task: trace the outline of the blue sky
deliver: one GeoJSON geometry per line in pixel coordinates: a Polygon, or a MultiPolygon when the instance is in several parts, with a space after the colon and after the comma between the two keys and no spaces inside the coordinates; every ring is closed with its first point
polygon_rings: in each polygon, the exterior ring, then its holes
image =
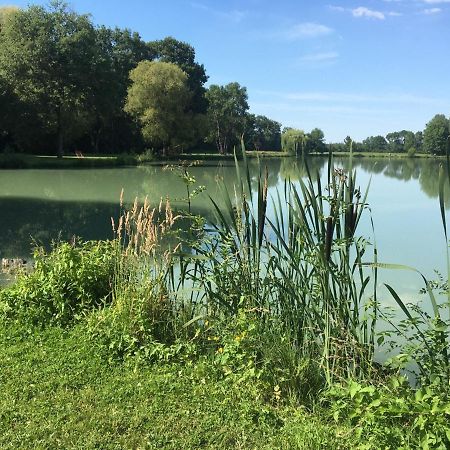
{"type": "MultiPolygon", "coordinates": [[[[159,39],[169,35],[195,46],[198,61],[204,64],[211,84],[223,84],[236,81],[247,87],[251,111],[278,120],[285,126],[297,127],[309,131],[315,127],[323,128],[327,141],[342,141],[348,134],[359,141],[369,135],[382,134],[402,129],[421,130],[436,113],[450,114],[450,0],[359,0],[355,1],[251,0],[149,0],[107,1],[71,0],[70,4],[78,13],[91,13],[95,23],[129,28],[139,32],[145,40],[159,39]]],[[[27,6],[28,1],[10,0],[18,6],[27,6]]],[[[46,4],[46,0],[31,3],[46,4]]]]}

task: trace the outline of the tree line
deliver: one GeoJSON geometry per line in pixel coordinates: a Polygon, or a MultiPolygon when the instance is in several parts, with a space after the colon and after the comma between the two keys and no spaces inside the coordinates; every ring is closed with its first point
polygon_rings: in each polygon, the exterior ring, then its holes
{"type": "Polygon", "coordinates": [[[450,119],[443,114],[436,114],[426,125],[424,130],[415,132],[406,130],[388,133],[386,136],[377,135],[368,137],[361,142],[356,142],[352,140],[350,136],[346,137],[343,143],[334,143],[329,145],[331,150],[345,152],[350,150],[350,145],[355,152],[364,152],[399,153],[407,154],[413,156],[418,153],[437,155],[445,155],[450,145],[450,119]]]}
{"type": "Polygon", "coordinates": [[[327,151],[338,152],[349,152],[351,147],[354,152],[399,153],[413,156],[417,153],[424,153],[436,155],[445,155],[447,150],[450,146],[450,119],[443,114],[436,114],[426,125],[425,130],[416,132],[405,130],[389,133],[385,136],[378,135],[368,137],[360,142],[355,141],[348,135],[343,142],[326,144],[323,131],[317,128],[306,134],[302,129],[284,128],[282,135],[282,150],[294,154],[322,153],[327,151]]]}
{"type": "Polygon", "coordinates": [[[221,86],[217,85],[205,86],[208,79],[204,65],[196,61],[194,47],[170,37],[160,40],[145,42],[138,33],[131,30],[94,25],[90,16],[76,13],[62,0],[52,0],[48,7],[33,6],[23,9],[12,7],[0,7],[0,151],[61,155],[79,150],[99,154],[151,151],[165,156],[193,150],[209,150],[214,146],[222,154],[230,153],[243,142],[247,150],[270,150],[299,154],[322,153],[331,150],[367,152],[444,154],[449,140],[449,119],[440,113],[430,121],[423,132],[400,131],[381,136],[371,136],[360,142],[354,142],[348,135],[343,143],[326,144],[323,131],[316,127],[310,132],[287,127],[281,130],[281,124],[265,116],[250,114],[247,89],[236,82],[221,86]]]}
{"type": "Polygon", "coordinates": [[[196,61],[194,47],[171,37],[146,43],[138,33],[125,29],[94,26],[90,16],[75,13],[62,0],[53,0],[48,7],[30,6],[26,10],[7,6],[0,9],[0,150],[34,153],[55,153],[61,156],[66,152],[78,149],[95,153],[143,152],[147,148],[159,153],[178,152],[214,145],[222,153],[229,152],[244,139],[248,149],[280,149],[281,124],[264,116],[256,116],[249,113],[247,90],[236,82],[221,86],[204,87],[208,77],[204,66],[196,61]]]}

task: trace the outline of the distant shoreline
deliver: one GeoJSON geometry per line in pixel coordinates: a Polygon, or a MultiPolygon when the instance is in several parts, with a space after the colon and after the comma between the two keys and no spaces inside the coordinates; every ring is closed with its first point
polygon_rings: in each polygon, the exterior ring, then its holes
{"type": "MultiPolygon", "coordinates": [[[[131,154],[109,155],[91,155],[80,157],[69,155],[59,159],[55,156],[43,156],[42,155],[14,154],[0,154],[0,169],[68,169],[91,168],[108,168],[145,165],[157,165],[187,161],[230,161],[234,160],[234,154],[228,154],[224,155],[216,153],[191,153],[178,155],[161,159],[141,158],[137,155],[131,154]]],[[[401,153],[361,152],[353,152],[353,157],[358,158],[381,158],[404,159],[416,158],[439,159],[447,158],[446,156],[426,154],[418,154],[411,156],[401,153]]],[[[279,158],[294,157],[295,155],[279,151],[248,151],[245,155],[249,158],[279,158]]],[[[332,156],[343,157],[350,157],[350,152],[335,152],[332,156]]],[[[311,156],[328,157],[328,153],[312,153],[311,156]]]]}

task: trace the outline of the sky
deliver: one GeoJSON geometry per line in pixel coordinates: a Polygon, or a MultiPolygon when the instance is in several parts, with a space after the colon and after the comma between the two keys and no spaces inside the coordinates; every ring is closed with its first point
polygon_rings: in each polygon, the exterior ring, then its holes
{"type": "MultiPolygon", "coordinates": [[[[236,81],[247,88],[251,112],[268,116],[284,125],[302,129],[308,132],[315,127],[323,129],[327,142],[341,142],[348,134],[357,141],[369,136],[405,129],[414,131],[423,130],[427,122],[438,112],[450,116],[450,0],[348,0],[344,1],[264,0],[112,0],[104,1],[74,0],[68,2],[77,13],[90,13],[95,24],[137,30],[145,41],[172,36],[195,47],[197,61],[203,64],[209,77],[208,84],[224,84],[236,81]]],[[[8,2],[25,8],[30,1],[12,0],[8,2]]],[[[33,4],[47,4],[47,1],[32,1],[33,4]]]]}

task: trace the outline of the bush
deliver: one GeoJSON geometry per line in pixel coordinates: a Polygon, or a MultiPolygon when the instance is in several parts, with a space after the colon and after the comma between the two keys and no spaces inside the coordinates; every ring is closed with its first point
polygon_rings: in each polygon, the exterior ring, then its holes
{"type": "Polygon", "coordinates": [[[414,157],[416,153],[417,152],[415,147],[410,147],[407,151],[407,155],[410,157],[414,157]]]}
{"type": "Polygon", "coordinates": [[[59,243],[47,254],[41,247],[34,251],[35,269],[32,273],[20,275],[15,284],[1,291],[0,298],[1,310],[5,313],[39,325],[54,324],[66,326],[79,319],[86,312],[101,305],[110,298],[111,290],[111,281],[114,269],[115,254],[114,243],[107,241],[91,242],[59,243]]]}

